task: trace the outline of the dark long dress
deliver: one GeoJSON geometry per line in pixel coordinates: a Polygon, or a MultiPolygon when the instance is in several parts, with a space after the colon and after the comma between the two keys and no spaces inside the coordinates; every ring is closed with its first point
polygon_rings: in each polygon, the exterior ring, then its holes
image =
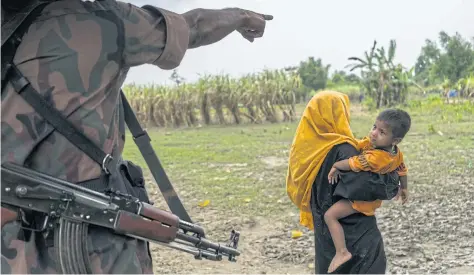
{"type": "MultiPolygon", "coordinates": [[[[315,234],[315,250],[316,254],[315,265],[315,273],[320,274],[325,274],[335,253],[335,249],[329,232],[324,220],[324,215],[328,208],[342,197],[352,200],[372,200],[377,199],[388,200],[393,198],[398,190],[398,176],[396,172],[384,175],[367,172],[344,172],[338,184],[333,186],[328,181],[327,176],[333,164],[338,161],[346,159],[359,153],[355,148],[348,144],[341,144],[334,147],[328,154],[314,182],[311,203],[315,234]]],[[[366,216],[362,214],[355,214],[340,220],[344,230],[348,249],[354,257],[333,273],[372,274],[384,274],[386,270],[386,259],[383,240],[374,216],[366,216]]]]}

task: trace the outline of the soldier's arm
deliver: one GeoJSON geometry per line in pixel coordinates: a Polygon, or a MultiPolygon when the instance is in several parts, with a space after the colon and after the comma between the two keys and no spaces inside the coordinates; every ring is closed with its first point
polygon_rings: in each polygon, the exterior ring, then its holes
{"type": "Polygon", "coordinates": [[[189,44],[190,31],[187,23],[183,16],[166,10],[160,9],[156,12],[150,11],[131,4],[117,1],[119,9],[119,13],[122,18],[124,33],[124,45],[123,58],[125,65],[131,67],[146,64],[150,64],[155,65],[163,69],[173,69],[179,65],[184,56],[189,44]]]}
{"type": "Polygon", "coordinates": [[[195,48],[211,44],[219,41],[234,31],[239,32],[243,37],[251,42],[256,38],[262,37],[265,29],[266,21],[274,19],[272,15],[261,14],[251,11],[238,8],[227,8],[223,9],[197,9],[191,10],[183,14],[184,17],[190,29],[190,39],[189,48],[195,48]]]}
{"type": "Polygon", "coordinates": [[[263,36],[266,20],[270,20],[274,17],[237,8],[231,8],[215,10],[211,9],[194,9],[183,14],[179,14],[149,5],[140,8],[130,4],[118,2],[120,12],[123,18],[125,33],[125,42],[124,59],[127,66],[134,66],[145,64],[154,64],[163,69],[172,69],[178,66],[188,49],[212,44],[219,41],[234,31],[238,31],[244,38],[252,42],[256,38],[263,36]]]}

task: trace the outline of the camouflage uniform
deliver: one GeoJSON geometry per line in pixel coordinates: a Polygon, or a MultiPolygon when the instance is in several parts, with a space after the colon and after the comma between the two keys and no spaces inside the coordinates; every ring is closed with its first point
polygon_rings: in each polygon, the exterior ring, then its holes
{"type": "MultiPolygon", "coordinates": [[[[119,91],[130,67],[145,64],[153,64],[163,69],[171,69],[178,66],[188,48],[189,38],[189,28],[182,16],[165,10],[158,16],[128,3],[84,2],[77,0],[65,0],[50,3],[28,29],[14,59],[14,63],[40,93],[103,150],[116,158],[121,156],[125,140],[123,120],[119,111],[119,91]]],[[[22,164],[44,173],[76,183],[100,177],[100,166],[45,122],[13,89],[8,83],[2,94],[2,123],[1,152],[2,160],[22,164]]],[[[146,242],[111,234],[105,229],[90,228],[88,239],[93,273],[152,273],[152,262],[146,242]]],[[[53,247],[46,245],[41,234],[32,234],[28,241],[23,238],[18,222],[12,222],[2,228],[2,273],[57,273],[53,247]]]]}

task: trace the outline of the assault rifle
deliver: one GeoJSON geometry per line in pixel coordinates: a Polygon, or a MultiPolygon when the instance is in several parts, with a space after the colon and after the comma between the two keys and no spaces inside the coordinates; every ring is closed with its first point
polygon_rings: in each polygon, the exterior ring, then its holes
{"type": "MultiPolygon", "coordinates": [[[[85,243],[83,238],[89,224],[108,228],[119,234],[160,244],[192,254],[197,259],[205,259],[219,261],[225,256],[230,261],[235,261],[235,257],[241,255],[237,249],[240,233],[232,230],[228,245],[222,245],[204,238],[204,230],[198,225],[181,220],[176,215],[153,206],[128,195],[112,190],[102,194],[72,183],[52,177],[13,163],[4,163],[1,168],[2,183],[1,190],[1,199],[3,203],[26,210],[38,212],[44,217],[36,228],[26,228],[35,231],[42,231],[54,228],[59,250],[80,249],[67,253],[58,253],[63,258],[59,261],[65,270],[74,273],[89,273],[77,267],[77,261],[87,261],[85,243]],[[74,266],[74,270],[67,269],[68,261],[74,266]]],[[[86,268],[87,264],[81,267],[86,268]]]]}

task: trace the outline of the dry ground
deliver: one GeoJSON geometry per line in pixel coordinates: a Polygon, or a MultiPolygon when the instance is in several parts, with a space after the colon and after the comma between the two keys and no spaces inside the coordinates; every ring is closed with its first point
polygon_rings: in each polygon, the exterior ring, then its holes
{"type": "MultiPolygon", "coordinates": [[[[285,191],[286,159],[297,123],[290,124],[214,127],[196,129],[162,130],[151,131],[154,147],[171,180],[194,221],[202,225],[212,240],[225,242],[232,227],[241,231],[240,249],[242,254],[236,263],[201,261],[194,260],[191,255],[154,244],[155,273],[312,273],[314,257],[312,233],[298,226],[298,211],[288,200],[285,191]],[[290,238],[290,230],[301,229],[304,233],[301,238],[295,239],[290,238]],[[209,206],[203,207],[197,205],[204,200],[210,200],[209,206]]],[[[434,107],[430,109],[420,108],[412,112],[413,128],[401,145],[409,167],[410,202],[403,207],[393,202],[386,202],[377,214],[379,226],[383,235],[389,264],[388,273],[474,273],[474,112],[471,106],[463,109],[447,111],[434,107]]],[[[360,137],[368,131],[376,114],[364,112],[354,107],[352,123],[355,134],[360,137]]],[[[125,156],[146,166],[129,135],[125,156]]],[[[168,210],[154,182],[150,180],[148,188],[156,204],[168,210]]]]}

